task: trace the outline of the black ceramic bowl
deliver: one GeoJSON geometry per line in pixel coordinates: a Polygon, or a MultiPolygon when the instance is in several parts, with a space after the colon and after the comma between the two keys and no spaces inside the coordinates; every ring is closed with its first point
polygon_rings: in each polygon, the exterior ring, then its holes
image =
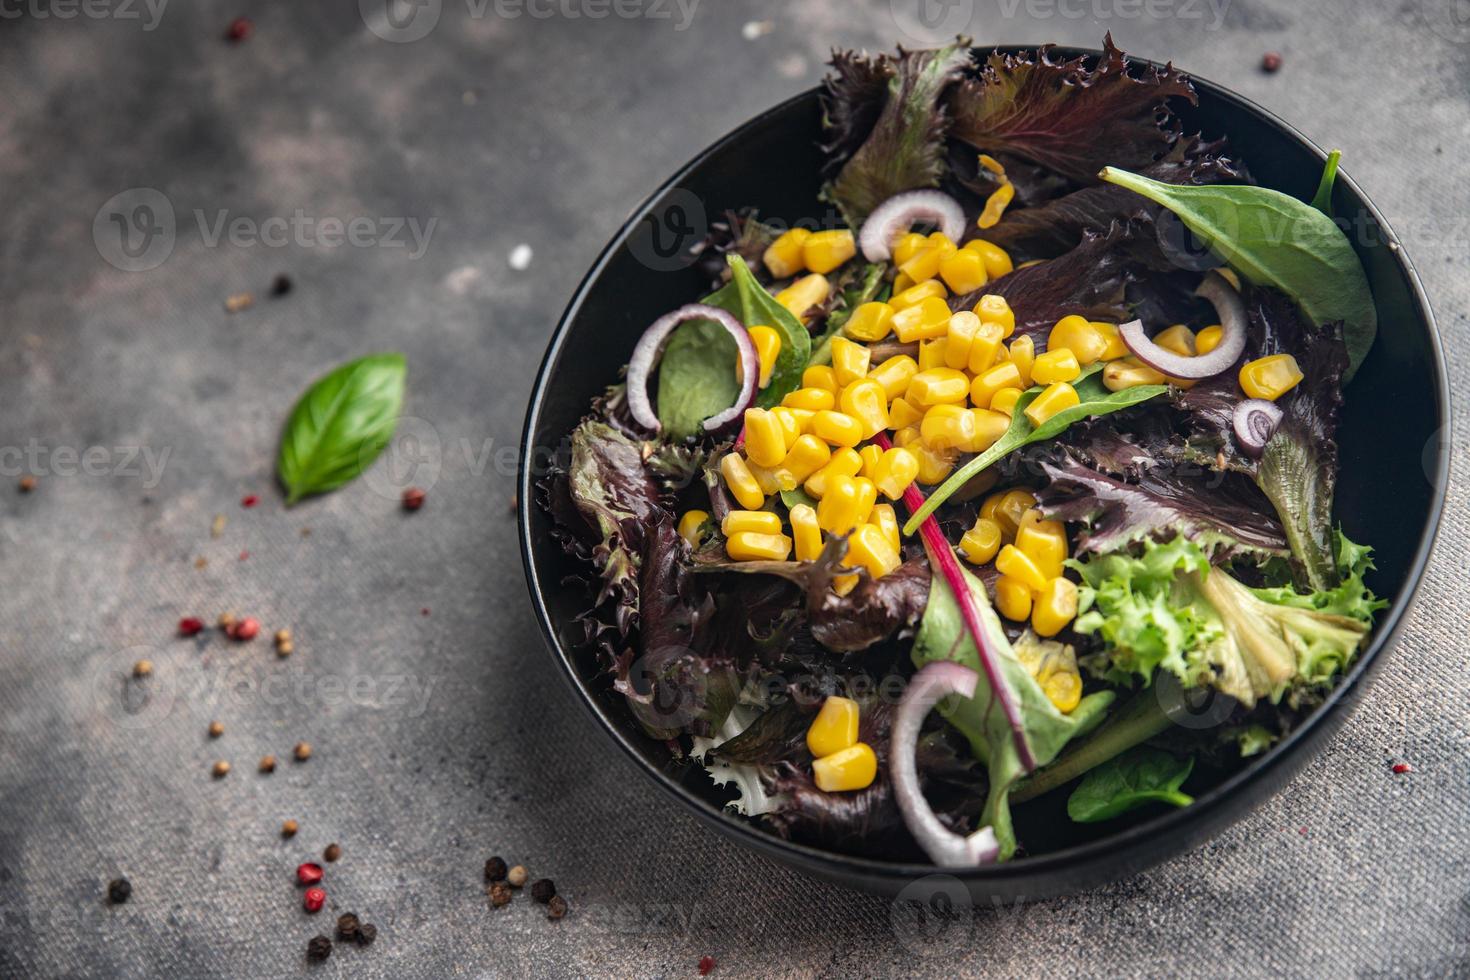
{"type": "MultiPolygon", "coordinates": [[[[607,734],[669,798],[745,846],[817,876],[889,894],[936,872],[933,866],[858,858],[788,842],[721,808],[725,796],[698,767],[674,764],[665,745],[644,735],[598,673],[574,616],[588,603],[585,592],[561,583],[575,569],[550,537],[548,517],[535,505],[536,462],[565,440],[594,397],[612,382],[642,331],[658,316],[703,294],[708,279],[684,252],[725,209],[756,207],[762,215],[791,221],[826,213],[818,202],[820,109],[813,89],[761,114],[695,157],[647,200],[597,258],[556,327],[533,390],[525,424],[519,488],[521,543],[532,603],[557,663],[607,734]]],[[[1348,715],[1367,674],[1381,665],[1420,583],[1439,521],[1448,473],[1448,394],[1440,345],[1428,302],[1412,265],[1381,216],[1346,173],[1337,180],[1333,210],[1351,221],[1350,233],[1368,274],[1380,321],[1377,343],[1348,390],[1339,436],[1341,467],[1335,511],[1350,537],[1374,546],[1377,569],[1369,584],[1393,603],[1378,622],[1370,645],[1328,701],[1280,744],[1242,768],[1221,774],[1192,804],[1116,830],[1112,825],[1074,825],[1044,798],[1016,812],[1029,855],[995,866],[953,873],[976,895],[1033,898],[1080,890],[1131,874],[1203,841],[1284,783],[1348,715]]],[[[1182,112],[1185,131],[1226,137],[1260,183],[1304,199],[1312,196],[1326,154],[1287,124],[1240,96],[1195,77],[1200,106],[1182,112]]]]}

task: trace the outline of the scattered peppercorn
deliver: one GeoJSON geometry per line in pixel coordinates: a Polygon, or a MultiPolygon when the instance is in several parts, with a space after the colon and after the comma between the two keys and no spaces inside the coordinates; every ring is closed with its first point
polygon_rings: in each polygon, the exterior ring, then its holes
{"type": "Polygon", "coordinates": [[[314,962],[325,961],[332,953],[332,942],[326,935],[317,935],[308,941],[307,952],[307,959],[314,962]]]}
{"type": "Polygon", "coordinates": [[[377,930],[376,926],[370,923],[363,923],[358,928],[356,936],[357,943],[363,947],[370,946],[375,941],[377,934],[377,930]]]}
{"type": "Polygon", "coordinates": [[[494,856],[486,860],[485,867],[485,879],[489,882],[503,881],[506,877],[508,869],[504,859],[498,856],[494,856]]]}
{"type": "Polygon", "coordinates": [[[247,550],[242,550],[238,556],[238,560],[242,562],[248,560],[250,556],[250,552],[247,550]]]}
{"type": "Polygon", "coordinates": [[[274,642],[278,644],[292,641],[292,635],[288,628],[277,629],[274,635],[274,642]]]}
{"type": "Polygon", "coordinates": [[[323,906],[327,897],[323,888],[316,887],[307,888],[303,895],[303,908],[310,914],[316,914],[323,906]]]}
{"type": "Polygon", "coordinates": [[[191,637],[196,635],[202,631],[204,627],[203,621],[196,617],[184,617],[179,620],[178,627],[178,632],[181,637],[191,637]]]}
{"type": "Polygon", "coordinates": [[[299,828],[296,820],[292,819],[287,819],[282,823],[281,833],[283,837],[288,838],[292,837],[297,833],[299,828]]]}
{"type": "Polygon", "coordinates": [[[297,866],[296,874],[299,884],[308,886],[317,884],[323,879],[323,870],[321,866],[312,862],[305,862],[297,866]]]}
{"type": "Polygon", "coordinates": [[[565,899],[561,895],[557,895],[552,897],[548,905],[547,914],[548,919],[554,920],[558,920],[564,917],[568,911],[568,905],[565,899]]]}
{"type": "Polygon", "coordinates": [[[211,770],[214,778],[219,779],[225,777],[229,772],[231,768],[230,763],[224,760],[219,760],[214,763],[211,770]]]}
{"type": "Polygon", "coordinates": [[[337,938],[346,941],[350,941],[356,938],[360,928],[360,923],[358,918],[354,913],[348,912],[339,916],[337,920],[337,938]]]}
{"type": "Polygon", "coordinates": [[[402,498],[402,505],[403,509],[410,512],[419,510],[424,504],[426,497],[426,493],[423,489],[415,487],[411,487],[403,491],[402,498]]]}
{"type": "Polygon", "coordinates": [[[212,520],[210,532],[212,538],[216,539],[221,536],[226,526],[227,520],[224,514],[216,514],[212,520]]]}
{"type": "Polygon", "coordinates": [[[248,292],[243,292],[229,296],[225,301],[225,308],[228,313],[237,313],[249,308],[253,303],[253,296],[248,292]]]}
{"type": "Polygon", "coordinates": [[[151,661],[146,659],[142,659],[135,662],[133,669],[133,676],[136,678],[144,678],[150,676],[153,670],[153,666],[151,661]]]}
{"type": "Polygon", "coordinates": [[[303,741],[296,744],[293,751],[294,756],[297,761],[306,761],[311,757],[312,749],[309,743],[303,741]]]}
{"type": "Polygon", "coordinates": [[[294,284],[291,278],[285,274],[279,274],[272,280],[271,294],[278,297],[285,295],[291,291],[294,284]]]}
{"type": "Polygon", "coordinates": [[[706,976],[713,970],[716,964],[716,959],[712,956],[707,955],[700,958],[698,965],[698,971],[700,976],[706,976]]]}
{"type": "Polygon", "coordinates": [[[492,906],[497,907],[501,907],[509,903],[512,899],[512,890],[505,882],[496,882],[489,888],[489,896],[492,906]]]}
{"type": "Polygon", "coordinates": [[[222,723],[216,720],[211,722],[208,727],[208,735],[212,738],[220,738],[224,733],[224,727],[222,723]]]}
{"type": "Polygon", "coordinates": [[[230,632],[236,624],[237,620],[234,612],[228,612],[221,613],[218,619],[218,626],[222,631],[230,632]]]}
{"type": "Polygon", "coordinates": [[[334,842],[329,844],[324,850],[323,855],[324,859],[328,862],[335,862],[341,857],[341,849],[340,845],[334,842]]]}
{"type": "Polygon", "coordinates": [[[1279,70],[1282,65],[1283,59],[1281,54],[1274,51],[1270,51],[1265,53],[1262,59],[1261,68],[1268,73],[1273,73],[1279,70]]]}
{"type": "Polygon", "coordinates": [[[261,758],[258,765],[258,772],[268,774],[274,772],[276,765],[276,759],[274,755],[266,755],[261,758]]]}
{"type": "Polygon", "coordinates": [[[259,503],[259,497],[255,494],[248,494],[243,497],[241,501],[241,506],[244,508],[253,508],[259,503]]]}
{"type": "Polygon", "coordinates": [[[549,903],[556,894],[555,884],[551,879],[543,878],[532,882],[530,893],[534,901],[543,904],[549,903]]]}
{"type": "Polygon", "coordinates": [[[109,882],[107,889],[108,898],[111,903],[116,904],[124,903],[129,899],[132,889],[130,882],[125,878],[118,878],[109,882]]]}
{"type": "Polygon", "coordinates": [[[246,617],[234,625],[231,637],[242,642],[247,642],[253,639],[258,635],[260,628],[260,622],[253,617],[246,617]]]}
{"type": "Polygon", "coordinates": [[[194,566],[196,570],[201,570],[208,566],[207,558],[200,556],[195,559],[194,566]]]}
{"type": "Polygon", "coordinates": [[[509,885],[515,888],[521,888],[526,882],[529,874],[523,866],[518,865],[510,868],[507,874],[507,881],[509,885]]]}
{"type": "Polygon", "coordinates": [[[25,475],[20,478],[18,485],[19,491],[23,493],[30,493],[37,487],[37,481],[35,477],[31,475],[25,475]]]}
{"type": "Polygon", "coordinates": [[[1392,766],[1392,772],[1395,774],[1404,774],[1414,772],[1411,764],[1400,762],[1392,766]]]}
{"type": "Polygon", "coordinates": [[[278,656],[282,658],[289,657],[294,651],[294,644],[288,641],[276,645],[276,651],[278,656]]]}

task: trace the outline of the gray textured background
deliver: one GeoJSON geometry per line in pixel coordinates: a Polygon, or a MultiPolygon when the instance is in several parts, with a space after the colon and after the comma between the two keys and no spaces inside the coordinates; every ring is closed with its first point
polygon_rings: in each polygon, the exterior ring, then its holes
{"type": "MultiPolygon", "coordinates": [[[[345,856],[327,870],[330,901],[381,926],[374,949],[339,949],[319,975],[691,974],[706,953],[730,976],[1208,974],[1465,975],[1470,954],[1464,486],[1457,478],[1424,600],[1358,714],[1289,788],[1208,846],[1135,879],[1069,899],[982,911],[938,938],[892,924],[886,902],[813,882],[737,849],[671,807],[596,731],[555,673],[528,610],[510,511],[514,449],[533,370],[571,288],[631,207],[688,156],[759,110],[815,82],[830,45],[886,46],[904,37],[888,2],[697,2],[690,21],[669,3],[633,18],[514,17],[451,0],[426,38],[393,44],[371,32],[354,2],[171,3],[155,25],[143,5],[93,18],[60,0],[30,0],[31,15],[0,18],[0,878],[0,976],[287,975],[302,973],[305,939],[330,923],[301,914],[291,868],[336,839],[345,856]],[[340,359],[395,347],[410,359],[409,421],[431,497],[421,514],[402,515],[387,465],[342,492],[285,512],[271,479],[278,424],[303,384],[340,359]],[[407,248],[206,240],[219,213],[257,223],[298,212],[311,217],[437,220],[421,257],[407,248]],[[162,193],[176,215],[173,251],[150,271],[120,271],[117,230],[92,223],[112,195],[139,186],[162,193]],[[497,852],[556,878],[574,906],[570,918],[551,924],[527,900],[491,912],[481,892],[481,863],[497,852]],[[229,609],[296,631],[296,656],[280,662],[264,640],[245,646],[171,639],[177,617],[229,609]],[[306,737],[317,747],[312,761],[258,777],[254,761],[306,737]],[[227,21],[242,11],[255,19],[257,35],[237,47],[220,40],[227,21]],[[134,881],[134,900],[109,909],[102,890],[116,873],[134,881]],[[278,270],[294,275],[296,291],[276,301],[262,295],[278,270]],[[146,688],[123,679],[140,655],[157,664],[146,688]],[[6,489],[33,464],[42,478],[29,497],[6,489]],[[536,251],[528,270],[512,270],[507,255],[523,241],[536,251]],[[50,452],[93,448],[91,473],[50,452]],[[225,296],[255,291],[255,308],[229,316],[225,296]],[[128,447],[166,455],[158,481],[128,447]],[[222,782],[207,773],[216,757],[236,765],[222,782]],[[288,843],[276,831],[289,816],[303,827],[288,843]],[[770,33],[747,40],[746,22],[769,20],[770,33]],[[212,718],[228,726],[217,743],[204,736],[212,718]]],[[[1108,28],[1125,48],[1230,85],[1346,153],[1346,167],[1381,207],[1416,260],[1441,317],[1454,384],[1465,378],[1469,28],[1448,0],[1150,0],[955,0],[979,41],[1097,43],[1108,28]],[[1286,68],[1270,78],[1256,68],[1263,50],[1282,50],[1286,68]]]]}

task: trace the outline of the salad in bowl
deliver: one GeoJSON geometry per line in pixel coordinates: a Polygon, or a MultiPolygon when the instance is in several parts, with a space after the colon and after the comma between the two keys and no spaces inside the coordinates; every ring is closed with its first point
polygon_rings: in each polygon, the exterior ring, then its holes
{"type": "Polygon", "coordinates": [[[1224,138],[1185,131],[1175,112],[1196,93],[1182,71],[1133,63],[1108,40],[1100,58],[1063,58],[1050,49],[977,55],[965,39],[942,49],[875,56],[837,52],[823,90],[823,210],[816,214],[731,213],[698,248],[710,286],[651,323],[568,438],[570,453],[540,484],[539,500],[561,545],[584,569],[586,647],[638,726],[727,790],[728,808],[777,836],[845,853],[963,869],[1025,855],[1029,801],[1058,800],[1076,824],[1135,820],[1192,803],[1192,781],[1266,751],[1323,702],[1364,649],[1383,603],[1366,586],[1371,551],[1333,523],[1337,425],[1345,388],[1374,345],[1377,317],[1363,266],[1330,210],[1338,156],[1333,153],[1309,202],[1257,185],[1224,138]]]}

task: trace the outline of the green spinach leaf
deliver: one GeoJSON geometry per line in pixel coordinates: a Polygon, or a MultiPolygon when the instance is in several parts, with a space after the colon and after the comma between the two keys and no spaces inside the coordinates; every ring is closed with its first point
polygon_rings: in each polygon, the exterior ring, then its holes
{"type": "Polygon", "coordinates": [[[1086,823],[1107,820],[1149,803],[1166,803],[1181,807],[1190,805],[1194,799],[1178,789],[1192,772],[1194,761],[1192,755],[1181,759],[1166,751],[1146,746],[1139,746],[1090,771],[1068,798],[1067,813],[1073,822],[1086,823]]]}
{"type": "Polygon", "coordinates": [[[1101,382],[1101,364],[1091,366],[1080,380],[1074,383],[1080,400],[1078,405],[1057,413],[1039,426],[1033,426],[1024,410],[1045,388],[1036,385],[1024,393],[1014,407],[1009,428],[992,446],[959,468],[936,490],[929,496],[925,504],[910,517],[903,530],[906,535],[913,534],[924,520],[972,478],[1010,453],[1023,446],[1055,437],[1076,421],[1112,413],[1141,403],[1166,392],[1167,385],[1142,385],[1116,392],[1109,391],[1101,382]]]}
{"type": "Polygon", "coordinates": [[[1317,190],[1311,203],[1314,208],[1331,218],[1332,214],[1331,199],[1341,156],[1341,151],[1334,149],[1330,153],[1324,167],[1317,190]]]}
{"type": "Polygon", "coordinates": [[[1254,284],[1273,286],[1292,298],[1318,326],[1341,321],[1350,362],[1343,383],[1347,382],[1372,346],[1377,327],[1376,311],[1364,271],[1347,237],[1330,217],[1312,206],[1275,190],[1256,186],[1224,185],[1181,186],[1163,183],[1109,166],[1099,174],[1103,180],[1130,189],[1170,210],[1235,271],[1254,284]]]}
{"type": "Polygon", "coordinates": [[[370,355],[341,365],[312,384],[295,404],[283,431],[277,465],[278,476],[288,493],[288,506],[306,496],[334,490],[357,477],[389,443],[396,427],[405,390],[406,360],[401,353],[370,355]]]}

